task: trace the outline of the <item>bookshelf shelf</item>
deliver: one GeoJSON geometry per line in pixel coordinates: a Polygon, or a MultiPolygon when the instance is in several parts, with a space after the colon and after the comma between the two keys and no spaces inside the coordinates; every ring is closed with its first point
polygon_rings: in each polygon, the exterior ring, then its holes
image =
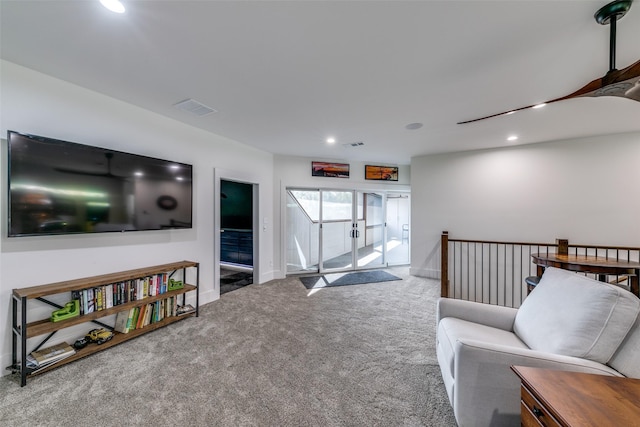
{"type": "Polygon", "coordinates": [[[21,375],[21,386],[25,385],[28,377],[40,374],[106,349],[186,318],[199,316],[199,263],[191,261],[182,261],[149,267],[43,285],[17,289],[13,289],[13,332],[12,365],[8,368],[21,375]],[[179,315],[173,315],[125,333],[114,332],[112,339],[102,344],[90,344],[85,348],[77,349],[76,353],[56,363],[34,371],[27,369],[27,339],[47,335],[35,349],[39,349],[56,332],[69,327],[89,322],[93,322],[105,327],[98,320],[118,313],[169,299],[182,297],[182,304],[185,304],[186,295],[191,292],[195,293],[196,304],[193,311],[179,315]],[[165,274],[170,277],[181,269],[183,283],[187,278],[187,269],[195,269],[195,284],[184,284],[183,288],[160,293],[133,300],[54,323],[48,318],[27,323],[28,301],[36,299],[57,306],[43,298],[51,295],[88,289],[165,274]]]}

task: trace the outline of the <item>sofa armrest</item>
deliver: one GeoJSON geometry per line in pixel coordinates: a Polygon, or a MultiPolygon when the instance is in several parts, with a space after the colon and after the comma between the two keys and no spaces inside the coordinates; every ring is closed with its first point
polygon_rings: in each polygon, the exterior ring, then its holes
{"type": "Polygon", "coordinates": [[[443,318],[448,317],[452,317],[512,332],[517,309],[513,308],[455,299],[445,298],[440,298],[437,302],[437,324],[443,318]]]}
{"type": "Polygon", "coordinates": [[[527,349],[487,343],[469,339],[462,339],[456,342],[455,353],[455,382],[453,404],[459,426],[515,425],[519,423],[520,409],[520,379],[511,371],[510,366],[514,365],[619,376],[619,373],[605,365],[588,360],[527,349]]]}

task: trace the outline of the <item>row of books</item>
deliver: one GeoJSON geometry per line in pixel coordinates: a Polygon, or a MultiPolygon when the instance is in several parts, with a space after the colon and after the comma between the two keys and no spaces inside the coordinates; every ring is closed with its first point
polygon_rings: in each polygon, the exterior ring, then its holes
{"type": "Polygon", "coordinates": [[[32,373],[58,362],[76,353],[76,350],[66,342],[62,342],[53,346],[34,351],[27,355],[27,367],[32,373]]]}
{"type": "Polygon", "coordinates": [[[148,325],[158,322],[166,318],[180,315],[195,311],[191,305],[179,306],[177,297],[174,296],[120,312],[116,315],[114,330],[121,333],[127,333],[133,330],[143,328],[148,325]]]}
{"type": "Polygon", "coordinates": [[[157,275],[110,284],[76,291],[72,291],[71,299],[78,299],[80,303],[80,314],[82,315],[106,309],[132,301],[141,300],[150,296],[155,296],[168,292],[168,273],[162,273],[157,275]]]}

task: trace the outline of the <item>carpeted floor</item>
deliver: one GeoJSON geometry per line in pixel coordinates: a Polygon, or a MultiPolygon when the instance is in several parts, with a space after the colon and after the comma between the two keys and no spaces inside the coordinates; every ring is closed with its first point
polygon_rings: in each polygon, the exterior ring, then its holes
{"type": "Polygon", "coordinates": [[[0,426],[126,426],[130,425],[185,426],[456,426],[440,375],[435,353],[435,301],[439,292],[439,282],[408,276],[408,267],[388,269],[405,280],[309,291],[295,277],[248,286],[227,294],[219,300],[201,307],[201,315],[166,327],[29,380],[22,389],[14,377],[0,377],[0,426]]]}

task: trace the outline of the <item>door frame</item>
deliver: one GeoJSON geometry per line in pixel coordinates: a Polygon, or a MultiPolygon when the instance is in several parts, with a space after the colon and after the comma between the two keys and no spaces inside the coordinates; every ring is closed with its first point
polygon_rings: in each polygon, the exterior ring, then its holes
{"type": "MultiPolygon", "coordinates": [[[[352,213],[351,221],[357,221],[357,197],[358,193],[366,194],[369,193],[374,193],[382,196],[383,236],[383,263],[372,266],[364,266],[358,267],[358,254],[357,239],[352,239],[352,247],[351,251],[352,259],[352,266],[347,268],[335,268],[327,269],[323,268],[323,234],[321,226],[319,229],[318,244],[319,244],[318,265],[316,272],[317,274],[346,272],[380,268],[385,268],[394,265],[405,265],[397,263],[390,264],[387,258],[387,195],[391,193],[394,194],[411,194],[411,190],[401,189],[343,188],[322,187],[290,186],[282,186],[283,194],[282,199],[286,205],[287,192],[291,190],[308,191],[318,191],[322,211],[322,191],[329,191],[351,192],[353,194],[352,213]]],[[[286,258],[287,248],[285,247],[288,241],[287,213],[287,209],[283,207],[282,224],[282,257],[285,275],[300,275],[313,273],[313,271],[306,270],[302,271],[287,271],[287,262],[286,258]]],[[[323,224],[322,215],[320,211],[320,226],[323,224]]],[[[406,263],[410,264],[410,256],[406,263]]],[[[366,229],[360,231],[366,233],[366,229]]],[[[409,224],[410,222],[410,210],[409,213],[409,224]]]]}
{"type": "Polygon", "coordinates": [[[253,189],[252,194],[253,203],[252,216],[252,234],[253,268],[253,283],[259,283],[260,274],[259,245],[259,221],[260,215],[259,198],[260,186],[258,178],[244,172],[228,170],[221,168],[214,168],[214,193],[213,197],[214,203],[213,209],[214,231],[213,241],[214,247],[213,255],[214,259],[214,290],[217,290],[219,297],[220,287],[220,266],[221,244],[221,204],[220,200],[221,194],[221,180],[232,181],[252,185],[253,189]]]}

